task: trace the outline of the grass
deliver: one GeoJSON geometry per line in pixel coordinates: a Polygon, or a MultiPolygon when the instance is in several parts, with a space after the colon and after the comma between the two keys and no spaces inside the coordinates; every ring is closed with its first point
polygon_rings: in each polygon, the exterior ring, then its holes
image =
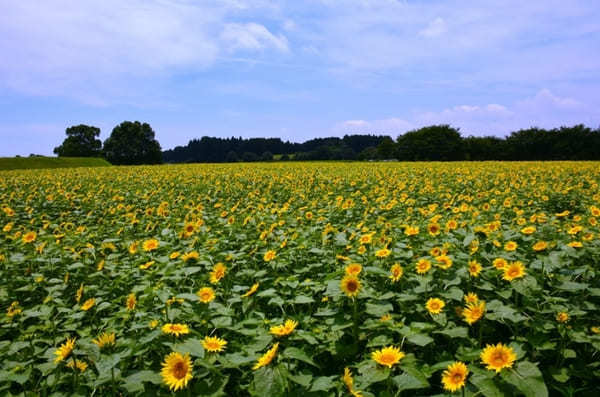
{"type": "Polygon", "coordinates": [[[111,164],[104,159],[100,158],[59,157],[0,157],[0,170],[31,169],[56,168],[89,167],[111,166],[111,164]]]}

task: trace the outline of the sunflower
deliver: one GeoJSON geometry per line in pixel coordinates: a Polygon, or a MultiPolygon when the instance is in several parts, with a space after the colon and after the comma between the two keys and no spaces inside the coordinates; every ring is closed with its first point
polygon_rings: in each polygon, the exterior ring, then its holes
{"type": "Polygon", "coordinates": [[[362,269],[362,267],[360,264],[356,263],[352,263],[347,266],[346,265],[345,272],[347,275],[352,275],[357,276],[361,273],[362,269]]]}
{"type": "Polygon", "coordinates": [[[242,295],[242,297],[248,297],[255,293],[257,290],[259,286],[259,285],[258,281],[257,283],[254,283],[247,292],[242,295]]]}
{"type": "Polygon", "coordinates": [[[482,269],[482,267],[480,263],[479,263],[475,260],[470,260],[468,263],[468,268],[469,274],[473,277],[478,277],[482,269]]]}
{"type": "Polygon", "coordinates": [[[215,293],[213,289],[209,287],[204,287],[199,290],[196,293],[201,303],[208,303],[215,299],[215,293]]]}
{"type": "Polygon", "coordinates": [[[427,309],[430,314],[440,314],[445,305],[444,301],[438,298],[430,298],[426,303],[426,307],[427,309]]]}
{"type": "Polygon", "coordinates": [[[36,240],[37,234],[36,232],[32,231],[25,233],[22,238],[23,243],[31,243],[36,240]]]}
{"type": "Polygon", "coordinates": [[[77,369],[81,372],[83,372],[87,369],[88,365],[86,362],[76,359],[74,359],[65,365],[69,368],[73,369],[73,370],[77,369]]]}
{"type": "Polygon", "coordinates": [[[469,303],[466,308],[462,311],[462,315],[467,323],[471,325],[477,321],[482,317],[485,312],[485,301],[480,301],[476,303],[469,303]]]}
{"type": "Polygon", "coordinates": [[[391,268],[390,273],[391,271],[391,275],[389,277],[394,283],[398,281],[399,281],[403,274],[403,269],[401,265],[399,264],[394,264],[391,268]]]}
{"type": "Polygon", "coordinates": [[[97,345],[100,349],[111,346],[115,346],[115,334],[113,331],[112,333],[104,332],[95,339],[92,340],[93,343],[97,345]]]}
{"type": "Polygon", "coordinates": [[[179,253],[181,252],[176,251],[172,252],[169,256],[169,258],[173,260],[178,258],[181,254],[179,253]]]}
{"type": "Polygon", "coordinates": [[[418,274],[424,274],[428,272],[431,268],[431,263],[428,259],[422,258],[417,262],[416,266],[416,270],[418,274]]]}
{"type": "Polygon", "coordinates": [[[136,297],[134,293],[130,293],[127,298],[126,303],[127,310],[134,310],[136,305],[137,301],[136,297]]]}
{"type": "Polygon", "coordinates": [[[388,257],[391,253],[391,252],[392,251],[387,248],[383,248],[379,250],[378,249],[375,253],[375,256],[379,258],[384,258],[388,257]]]}
{"type": "Polygon", "coordinates": [[[278,342],[274,344],[272,348],[267,351],[264,355],[259,358],[255,364],[252,369],[256,370],[262,367],[266,366],[271,363],[271,361],[275,358],[279,346],[279,342],[278,342]]]}
{"type": "Polygon", "coordinates": [[[298,322],[294,320],[289,319],[287,320],[286,320],[284,324],[271,327],[269,332],[272,334],[280,337],[289,335],[290,334],[294,331],[298,324],[298,322]]]}
{"type": "Polygon", "coordinates": [[[70,355],[74,348],[76,339],[74,338],[68,338],[54,353],[56,356],[54,362],[57,363],[64,360],[65,359],[70,355]]]}
{"type": "Polygon", "coordinates": [[[498,345],[487,345],[483,350],[480,355],[483,364],[486,364],[488,370],[494,370],[498,373],[504,368],[511,368],[513,364],[516,359],[516,355],[511,347],[506,346],[501,343],[496,344],[498,345]]]}
{"type": "Polygon", "coordinates": [[[430,223],[427,227],[427,229],[428,233],[432,236],[437,236],[440,232],[441,229],[439,224],[435,223],[430,223]]]}
{"type": "Polygon", "coordinates": [[[417,235],[419,232],[419,227],[413,226],[407,226],[404,231],[405,235],[410,236],[417,235]]]}
{"type": "Polygon", "coordinates": [[[181,257],[184,262],[188,262],[190,260],[196,260],[199,258],[199,254],[196,250],[185,253],[181,257]]]}
{"type": "Polygon", "coordinates": [[[139,243],[137,242],[133,242],[129,245],[128,250],[128,252],[132,255],[136,253],[137,253],[139,243]]]}
{"type": "Polygon", "coordinates": [[[371,356],[374,361],[379,364],[390,368],[394,365],[398,363],[405,355],[399,348],[393,346],[389,346],[372,352],[371,356]]]}
{"type": "Polygon", "coordinates": [[[435,259],[437,263],[436,265],[441,268],[445,270],[451,267],[453,263],[452,259],[449,256],[445,255],[440,255],[435,258],[435,259]]]}
{"type": "Polygon", "coordinates": [[[504,268],[508,263],[505,258],[497,258],[493,260],[493,265],[496,269],[500,270],[504,268]]]}
{"type": "Polygon", "coordinates": [[[76,292],[76,302],[79,303],[83,295],[84,289],[84,284],[82,283],[81,282],[80,286],[76,292]]]}
{"type": "Polygon", "coordinates": [[[365,234],[361,236],[359,240],[361,244],[370,244],[372,241],[372,235],[370,232],[369,234],[365,234]]]}
{"type": "Polygon", "coordinates": [[[345,367],[347,368],[344,368],[344,375],[342,376],[342,380],[344,384],[345,384],[347,388],[349,393],[354,397],[362,397],[362,392],[358,391],[359,390],[354,390],[353,385],[353,379],[352,374],[349,368],[345,367]]]}
{"type": "Polygon", "coordinates": [[[566,323],[569,319],[570,315],[566,312],[558,312],[556,316],[556,321],[558,321],[560,323],[566,323]]]}
{"type": "Polygon", "coordinates": [[[189,329],[187,325],[186,324],[170,323],[166,323],[162,328],[163,333],[170,334],[177,336],[184,335],[189,333],[189,329]]]}
{"type": "Polygon", "coordinates": [[[528,226],[522,229],[521,228],[521,233],[526,234],[524,235],[529,235],[533,234],[536,230],[535,226],[528,226]]]}
{"type": "Polygon", "coordinates": [[[138,267],[142,270],[146,270],[156,262],[154,261],[149,261],[144,264],[143,264],[138,267]]]}
{"type": "Polygon", "coordinates": [[[273,250],[268,250],[264,255],[263,257],[264,261],[268,262],[272,260],[276,257],[276,252],[273,250]]]}
{"type": "Polygon", "coordinates": [[[548,246],[547,242],[543,241],[538,241],[532,246],[533,250],[537,252],[541,251],[546,250],[548,246]]]}
{"type": "Polygon", "coordinates": [[[469,304],[476,304],[479,300],[479,298],[476,293],[471,292],[463,296],[466,303],[469,304]]]}
{"type": "Polygon", "coordinates": [[[357,296],[359,292],[361,287],[361,283],[359,279],[355,276],[351,275],[347,275],[340,281],[340,287],[345,294],[349,297],[353,297],[357,296]]]}
{"type": "Polygon", "coordinates": [[[504,280],[511,281],[515,279],[524,277],[525,273],[525,269],[523,264],[519,261],[515,261],[510,263],[509,265],[504,267],[504,271],[503,278],[504,280]]]}
{"type": "Polygon", "coordinates": [[[165,384],[173,391],[185,388],[193,376],[192,375],[193,364],[188,353],[184,355],[176,352],[173,352],[165,357],[165,360],[162,364],[161,375],[165,384]]]}
{"type": "Polygon", "coordinates": [[[95,300],[94,298],[90,298],[85,301],[81,307],[81,310],[86,311],[87,311],[94,306],[95,302],[95,300]]]}
{"type": "Polygon", "coordinates": [[[193,223],[186,223],[184,227],[184,233],[183,231],[184,236],[188,237],[189,236],[195,231],[196,227],[197,226],[193,223]]]}
{"type": "Polygon", "coordinates": [[[512,241],[509,241],[505,243],[504,248],[505,251],[514,251],[517,249],[518,245],[516,242],[512,241]]]}
{"type": "Polygon", "coordinates": [[[202,340],[202,345],[205,350],[209,352],[222,352],[227,344],[227,341],[218,337],[213,337],[207,336],[202,340]]]}
{"type": "Polygon", "coordinates": [[[210,281],[212,284],[216,284],[225,276],[227,269],[227,268],[223,263],[217,263],[213,268],[213,269],[210,274],[210,281]]]}
{"type": "Polygon", "coordinates": [[[465,386],[465,381],[467,377],[469,372],[467,366],[462,362],[455,362],[447,366],[449,367],[445,370],[442,375],[442,382],[444,386],[444,389],[453,392],[454,392],[465,386]]]}
{"type": "Polygon", "coordinates": [[[159,241],[155,239],[150,239],[145,241],[144,241],[142,246],[143,250],[147,252],[155,250],[159,247],[159,241]]]}

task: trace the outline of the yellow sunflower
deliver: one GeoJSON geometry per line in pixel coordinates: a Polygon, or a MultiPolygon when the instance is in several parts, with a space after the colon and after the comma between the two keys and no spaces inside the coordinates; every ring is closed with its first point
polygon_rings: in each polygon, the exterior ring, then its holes
{"type": "Polygon", "coordinates": [[[85,301],[81,307],[81,310],[86,311],[87,311],[94,306],[95,302],[95,300],[94,298],[90,298],[85,301]]]}
{"type": "Polygon", "coordinates": [[[147,252],[155,250],[159,247],[159,241],[155,239],[150,239],[145,241],[144,241],[142,246],[143,250],[147,252]]]}
{"type": "Polygon", "coordinates": [[[426,303],[426,307],[429,313],[432,314],[437,314],[441,313],[445,305],[444,301],[438,298],[430,298],[426,303]]]}
{"type": "Polygon", "coordinates": [[[274,344],[272,348],[267,351],[264,355],[259,358],[255,364],[252,369],[256,370],[262,367],[269,365],[271,362],[275,357],[279,346],[279,342],[278,342],[274,344]]]}
{"type": "Polygon", "coordinates": [[[444,389],[453,392],[454,392],[465,386],[465,382],[469,372],[467,367],[464,363],[460,362],[455,362],[447,366],[449,367],[445,370],[442,375],[442,382],[444,386],[444,389]]]}
{"type": "Polygon", "coordinates": [[[511,281],[517,278],[522,278],[526,274],[524,265],[519,261],[515,261],[504,267],[504,271],[503,278],[504,280],[511,281]]]}
{"type": "Polygon", "coordinates": [[[279,337],[286,336],[292,333],[298,325],[298,322],[294,320],[290,319],[286,320],[284,324],[271,327],[270,329],[270,333],[279,337]]]}
{"type": "Polygon", "coordinates": [[[213,268],[213,269],[210,274],[210,281],[212,284],[216,284],[225,276],[227,269],[227,268],[223,263],[217,263],[213,268]]]}
{"type": "Polygon", "coordinates": [[[37,234],[36,232],[32,231],[25,233],[22,238],[23,243],[31,243],[36,240],[37,234]]]}
{"type": "Polygon", "coordinates": [[[470,325],[474,323],[480,319],[484,315],[485,311],[485,301],[480,301],[476,303],[469,303],[466,308],[462,311],[462,315],[465,321],[470,325]]]}
{"type": "Polygon", "coordinates": [[[96,338],[92,340],[93,343],[97,345],[100,349],[111,346],[115,346],[115,334],[113,331],[112,333],[104,332],[96,338]]]}
{"type": "Polygon", "coordinates": [[[137,301],[136,297],[134,293],[130,293],[127,298],[126,300],[126,304],[127,310],[134,310],[137,303],[137,301]]]}
{"type": "Polygon", "coordinates": [[[265,262],[266,261],[268,262],[272,260],[276,257],[276,252],[273,250],[269,250],[264,254],[263,258],[265,262]]]}
{"type": "Polygon", "coordinates": [[[340,287],[345,294],[349,297],[353,297],[357,296],[361,288],[361,283],[359,279],[355,276],[351,275],[347,275],[340,281],[340,287]]]}
{"type": "Polygon", "coordinates": [[[403,274],[403,269],[401,265],[399,264],[394,264],[391,268],[390,272],[391,274],[389,277],[394,283],[398,281],[399,281],[403,274]]]}
{"type": "Polygon", "coordinates": [[[391,250],[390,250],[386,248],[381,248],[383,249],[378,250],[375,252],[375,256],[379,258],[384,258],[388,257],[391,253],[391,250]]]}
{"type": "Polygon", "coordinates": [[[193,364],[188,353],[184,355],[176,352],[173,352],[165,357],[165,360],[162,364],[161,375],[165,384],[173,391],[185,388],[193,376],[192,375],[193,364]]]}
{"type": "Polygon", "coordinates": [[[199,290],[196,293],[201,303],[208,303],[214,300],[215,298],[215,293],[213,289],[209,287],[204,287],[199,290]]]}
{"type": "Polygon", "coordinates": [[[166,323],[162,328],[163,333],[177,336],[189,334],[189,329],[187,325],[186,324],[170,323],[166,323]]]}
{"type": "Polygon", "coordinates": [[[478,277],[482,269],[482,267],[480,263],[479,263],[475,260],[470,260],[468,263],[468,268],[469,274],[473,277],[478,277]]]}
{"type": "Polygon", "coordinates": [[[346,266],[345,271],[346,274],[351,275],[357,276],[361,273],[362,269],[362,267],[360,264],[356,263],[353,263],[346,266]]]}
{"type": "Polygon", "coordinates": [[[533,250],[537,252],[541,251],[546,250],[548,246],[547,242],[543,241],[538,241],[532,246],[533,250]]]}
{"type": "Polygon", "coordinates": [[[227,341],[218,337],[213,337],[207,336],[202,340],[202,345],[205,350],[209,352],[222,352],[227,344],[227,341]]]}
{"type": "Polygon", "coordinates": [[[418,274],[424,274],[428,272],[431,268],[431,263],[428,259],[422,258],[417,262],[416,266],[416,270],[418,274]]]}
{"type": "Polygon", "coordinates": [[[488,370],[494,370],[498,373],[504,368],[510,368],[513,364],[516,359],[516,355],[511,347],[506,346],[501,343],[496,344],[498,345],[487,345],[483,350],[480,355],[483,364],[486,364],[488,370]]]}
{"type": "Polygon", "coordinates": [[[405,355],[399,348],[393,346],[389,346],[372,352],[371,356],[374,361],[379,364],[390,368],[394,365],[398,363],[405,355]]]}
{"type": "Polygon", "coordinates": [[[54,353],[56,356],[54,362],[57,363],[64,360],[70,355],[74,348],[76,339],[74,338],[68,338],[54,353]]]}
{"type": "Polygon", "coordinates": [[[569,319],[570,317],[568,313],[566,312],[558,312],[556,316],[556,321],[558,321],[560,323],[566,323],[569,319]]]}
{"type": "Polygon", "coordinates": [[[69,368],[73,369],[73,370],[77,369],[81,372],[83,372],[87,369],[88,365],[86,362],[76,359],[74,359],[65,365],[69,368]]]}
{"type": "Polygon", "coordinates": [[[248,297],[255,293],[257,290],[259,286],[259,285],[258,281],[257,283],[253,284],[249,290],[241,296],[244,297],[248,297]]]}

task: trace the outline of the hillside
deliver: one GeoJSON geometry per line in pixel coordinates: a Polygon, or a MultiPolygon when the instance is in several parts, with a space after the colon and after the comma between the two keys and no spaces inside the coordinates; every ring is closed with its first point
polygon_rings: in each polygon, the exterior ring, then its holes
{"type": "Polygon", "coordinates": [[[67,157],[0,157],[0,170],[29,169],[57,168],[90,167],[109,166],[112,164],[101,158],[89,158],[67,157]]]}

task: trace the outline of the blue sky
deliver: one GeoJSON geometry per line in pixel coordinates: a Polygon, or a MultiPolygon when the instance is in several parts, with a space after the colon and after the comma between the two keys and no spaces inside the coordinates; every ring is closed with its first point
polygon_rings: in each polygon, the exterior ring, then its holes
{"type": "Polygon", "coordinates": [[[190,138],[209,136],[278,137],[296,142],[320,136],[342,136],[346,133],[373,133],[394,135],[428,124],[448,123],[460,128],[464,135],[504,135],[516,129],[532,126],[549,127],[579,123],[600,127],[600,5],[597,1],[513,0],[309,0],[305,1],[189,0],[0,0],[0,156],[48,154],[63,140],[66,126],[83,123],[101,127],[103,141],[116,124],[128,119],[150,122],[163,149],[186,144],[190,138]]]}

